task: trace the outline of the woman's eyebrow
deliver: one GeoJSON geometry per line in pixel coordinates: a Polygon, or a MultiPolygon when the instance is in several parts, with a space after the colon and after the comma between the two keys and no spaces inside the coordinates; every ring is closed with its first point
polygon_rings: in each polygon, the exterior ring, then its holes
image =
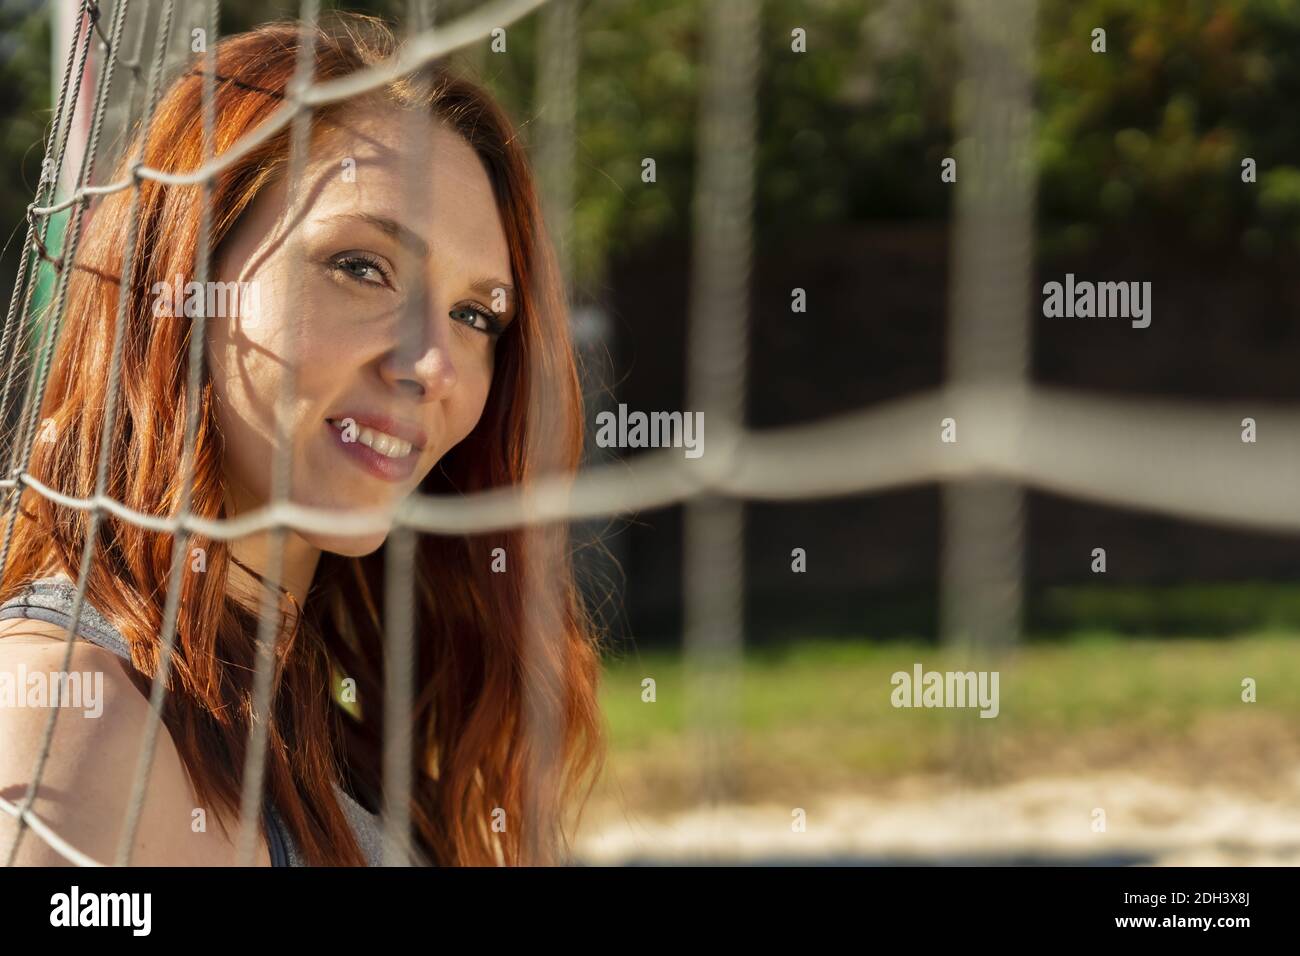
{"type": "Polygon", "coordinates": [[[493,297],[498,289],[504,293],[507,303],[501,314],[506,315],[513,315],[516,305],[515,288],[502,280],[488,277],[484,277],[476,280],[470,284],[469,288],[473,291],[488,297],[493,297]]]}
{"type": "Polygon", "coordinates": [[[363,223],[378,229],[421,258],[429,258],[429,247],[418,234],[391,218],[377,214],[355,213],[342,213],[329,217],[325,221],[329,223],[345,220],[363,223]]]}

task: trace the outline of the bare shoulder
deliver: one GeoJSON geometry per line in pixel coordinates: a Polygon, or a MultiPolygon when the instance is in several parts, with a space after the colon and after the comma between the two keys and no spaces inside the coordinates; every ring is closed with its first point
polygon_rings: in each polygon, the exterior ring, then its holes
{"type": "MultiPolygon", "coordinates": [[[[127,676],[127,663],[110,651],[80,640],[73,643],[71,658],[65,665],[66,631],[60,626],[32,620],[0,620],[0,796],[14,806],[23,802],[51,715],[55,715],[54,733],[31,812],[75,849],[100,862],[112,864],[121,839],[150,711],[150,703],[127,676]]],[[[137,865],[220,865],[234,861],[233,845],[222,833],[213,811],[198,804],[176,747],[165,727],[159,728],[149,780],[133,844],[132,862],[137,865]]],[[[20,865],[66,865],[69,861],[29,831],[24,837],[16,862],[20,865]]],[[[7,848],[17,825],[11,814],[0,812],[0,848],[7,848]]]]}
{"type": "Polygon", "coordinates": [[[39,644],[53,641],[62,642],[66,640],[66,629],[58,625],[35,619],[9,618],[0,621],[0,651],[13,644],[39,644]]]}

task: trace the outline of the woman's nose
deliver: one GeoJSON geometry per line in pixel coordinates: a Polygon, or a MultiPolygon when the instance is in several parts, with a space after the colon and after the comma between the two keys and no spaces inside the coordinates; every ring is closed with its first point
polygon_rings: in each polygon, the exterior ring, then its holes
{"type": "Polygon", "coordinates": [[[409,392],[417,399],[427,401],[442,397],[456,384],[457,376],[452,354],[451,320],[447,310],[435,309],[432,297],[422,296],[413,300],[396,323],[394,341],[382,364],[383,375],[395,388],[409,392]]]}

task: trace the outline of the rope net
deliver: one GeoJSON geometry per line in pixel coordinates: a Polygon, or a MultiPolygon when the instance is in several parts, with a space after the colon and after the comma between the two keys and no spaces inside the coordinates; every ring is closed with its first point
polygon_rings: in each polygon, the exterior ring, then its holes
{"type": "MultiPolygon", "coordinates": [[[[7,565],[19,499],[24,490],[90,515],[64,662],[67,666],[82,613],[98,524],[105,514],[173,538],[173,560],[149,716],[115,865],[128,865],[157,743],[188,542],[194,535],[223,542],[266,531],[273,542],[258,636],[254,713],[269,712],[284,532],[389,533],[386,616],[388,728],[402,726],[413,702],[413,542],[416,534],[463,535],[685,505],[685,642],[692,727],[704,742],[701,781],[711,799],[727,791],[742,636],[744,503],[868,494],[920,483],[948,483],[944,630],[989,642],[1016,636],[1023,487],[1181,517],[1276,530],[1300,530],[1300,443],[1266,442],[1234,456],[1204,436],[1235,437],[1234,424],[1261,406],[1176,404],[1074,393],[1029,383],[1026,372],[1032,173],[1024,157],[1030,113],[1033,0],[1019,0],[992,23],[969,2],[960,5],[971,95],[958,126],[993,147],[960,186],[954,235],[953,355],[948,384],[933,392],[806,425],[757,431],[744,427],[761,5],[750,0],[713,0],[707,5],[688,333],[688,403],[710,419],[710,454],[691,460],[671,448],[528,483],[450,498],[416,494],[389,509],[322,510],[290,501],[286,435],[275,445],[271,502],[230,519],[212,520],[189,512],[198,404],[190,402],[181,467],[186,498],[169,517],[141,513],[106,495],[112,415],[106,415],[94,495],[67,496],[28,473],[38,416],[67,302],[69,268],[57,268],[48,323],[28,329],[40,261],[75,262],[85,212],[93,198],[133,190],[123,274],[137,251],[139,189],[144,180],[205,189],[196,281],[208,280],[211,226],[207,196],[215,176],[287,126],[292,129],[291,171],[304,163],[311,108],[372,92],[537,11],[543,20],[537,95],[548,104],[539,152],[544,201],[557,236],[568,231],[574,127],[576,13],[572,0],[494,0],[437,27],[427,4],[413,3],[407,41],[394,59],[342,78],[314,82],[310,52],[320,3],[303,0],[303,40],[292,94],[247,136],[213,156],[214,69],[203,71],[203,162],[187,174],[152,169],[136,157],[122,181],[91,184],[116,65],[128,70],[127,108],[143,82],[142,144],[159,101],[176,0],[163,0],[147,65],[141,58],[149,0],[119,0],[108,17],[96,0],[83,0],[81,24],[70,45],[0,347],[4,520],[0,574],[7,565]],[[104,53],[93,94],[87,143],[68,196],[55,202],[91,45],[97,42],[104,53]],[[58,256],[47,247],[51,218],[66,211],[70,216],[58,256]],[[124,24],[139,9],[134,51],[123,56],[124,24]],[[942,421],[961,421],[960,442],[939,441],[942,421]],[[990,585],[990,567],[1010,568],[990,585]]],[[[410,847],[410,734],[391,733],[384,749],[385,862],[403,863],[410,847]]],[[[0,798],[0,810],[18,819],[17,836],[3,854],[10,865],[28,833],[77,866],[105,866],[67,843],[31,810],[50,751],[58,708],[51,709],[26,795],[17,804],[0,798]]],[[[242,779],[239,862],[253,862],[263,782],[267,722],[255,719],[242,779]]],[[[107,377],[110,408],[119,400],[123,317],[129,290],[121,281],[116,338],[107,377]]],[[[554,735],[559,716],[539,686],[528,734],[554,735]]],[[[191,337],[188,374],[193,395],[202,379],[203,309],[191,337]]],[[[1266,409],[1277,435],[1300,431],[1300,410],[1266,409]]],[[[202,0],[209,54],[215,57],[219,3],[202,0]]],[[[279,419],[294,397],[292,376],[285,376],[279,419]]]]}

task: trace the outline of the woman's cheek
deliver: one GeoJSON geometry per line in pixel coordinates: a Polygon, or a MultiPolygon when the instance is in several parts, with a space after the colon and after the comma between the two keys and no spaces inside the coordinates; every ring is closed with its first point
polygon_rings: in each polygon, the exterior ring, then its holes
{"type": "Polygon", "coordinates": [[[463,404],[462,418],[458,423],[455,445],[471,433],[480,421],[490,393],[492,376],[490,367],[487,372],[477,378],[473,389],[469,391],[463,404]]]}

